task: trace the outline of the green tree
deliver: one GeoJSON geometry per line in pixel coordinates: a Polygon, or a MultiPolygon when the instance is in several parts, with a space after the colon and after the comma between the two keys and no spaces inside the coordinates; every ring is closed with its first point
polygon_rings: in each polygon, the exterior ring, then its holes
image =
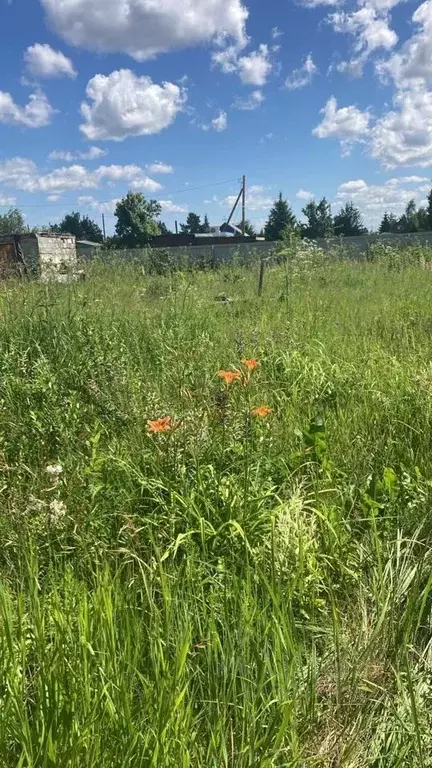
{"type": "MultiPolygon", "coordinates": [[[[245,222],[245,234],[251,237],[256,237],[256,231],[250,220],[246,219],[245,222]]],[[[239,223],[235,225],[238,227],[241,231],[242,227],[242,222],[239,223]]]]}
{"type": "Polygon", "coordinates": [[[20,234],[28,231],[28,227],[26,226],[24,217],[20,210],[16,208],[11,208],[4,214],[0,214],[0,235],[13,234],[20,234]]]}
{"type": "Polygon", "coordinates": [[[330,205],[324,196],[318,204],[313,199],[304,207],[302,211],[307,220],[307,224],[302,226],[302,235],[310,239],[331,237],[334,233],[333,219],[330,205]]]}
{"type": "Polygon", "coordinates": [[[264,230],[266,240],[271,241],[281,240],[284,234],[289,231],[295,231],[297,227],[297,220],[292,210],[287,201],[283,199],[281,192],[279,197],[270,212],[269,217],[264,230]]]}
{"type": "Polygon", "coordinates": [[[71,214],[66,214],[54,231],[61,233],[68,233],[73,235],[80,240],[87,240],[99,243],[103,241],[103,234],[101,229],[97,223],[85,215],[82,216],[79,212],[73,211],[71,214]]]}
{"type": "Polygon", "coordinates": [[[404,214],[400,218],[398,224],[398,231],[402,233],[413,233],[419,231],[419,226],[418,215],[415,201],[412,198],[407,204],[404,214]]]}
{"type": "Polygon", "coordinates": [[[128,248],[141,247],[147,245],[152,237],[159,235],[160,232],[158,219],[162,210],[161,206],[156,200],[147,200],[142,193],[128,192],[127,196],[118,202],[115,210],[115,214],[117,221],[115,228],[116,236],[115,240],[117,245],[128,248]]]}
{"type": "Polygon", "coordinates": [[[393,233],[397,232],[398,228],[398,221],[395,215],[390,213],[385,212],[378,231],[380,234],[387,233],[393,233]]]}
{"type": "Polygon", "coordinates": [[[172,233],[172,232],[163,221],[160,221],[159,224],[159,231],[160,235],[164,235],[164,236],[173,234],[172,233]]]}
{"type": "Polygon", "coordinates": [[[427,208],[421,207],[417,210],[418,230],[421,231],[429,231],[429,214],[427,208]]]}
{"type": "Polygon", "coordinates": [[[336,235],[355,236],[366,234],[367,230],[363,223],[362,216],[359,209],[358,209],[351,200],[344,205],[341,209],[338,215],[335,216],[334,221],[334,230],[336,235]]]}
{"type": "Polygon", "coordinates": [[[183,234],[198,234],[202,232],[202,228],[201,219],[199,215],[195,213],[190,212],[187,217],[186,224],[179,225],[183,234]]]}
{"type": "Polygon", "coordinates": [[[210,223],[207,214],[205,214],[203,223],[201,228],[201,232],[204,234],[209,234],[210,232],[210,223]]]}
{"type": "Polygon", "coordinates": [[[428,205],[427,204],[428,222],[428,229],[432,229],[432,188],[427,197],[428,205]]]}

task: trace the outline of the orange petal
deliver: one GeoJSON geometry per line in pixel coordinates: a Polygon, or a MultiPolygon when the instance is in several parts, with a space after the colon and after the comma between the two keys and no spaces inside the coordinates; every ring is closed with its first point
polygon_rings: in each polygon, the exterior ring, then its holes
{"type": "Polygon", "coordinates": [[[251,413],[254,416],[263,418],[269,415],[272,411],[270,407],[263,405],[252,410],[251,413]]]}
{"type": "Polygon", "coordinates": [[[248,370],[252,371],[259,367],[260,363],[257,359],[244,359],[243,361],[242,359],[242,363],[248,370]]]}

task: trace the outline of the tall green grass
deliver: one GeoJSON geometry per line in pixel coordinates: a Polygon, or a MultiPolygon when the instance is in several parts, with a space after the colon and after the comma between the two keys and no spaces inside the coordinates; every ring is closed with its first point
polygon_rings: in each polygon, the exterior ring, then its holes
{"type": "Polygon", "coordinates": [[[94,265],[88,283],[76,285],[4,285],[0,300],[0,766],[21,768],[151,766],[234,768],[332,766],[385,768],[431,766],[432,490],[431,410],[432,396],[432,277],[430,272],[394,255],[373,263],[287,264],[267,268],[263,299],[257,298],[257,270],[231,266],[215,272],[179,272],[163,276],[145,276],[137,265],[94,265]],[[243,370],[244,358],[259,358],[260,368],[228,388],[218,376],[219,369],[243,370]],[[149,434],[147,421],[170,415],[174,429],[162,434],[149,434]],[[251,411],[262,404],[273,409],[267,417],[252,416],[251,411]]]}

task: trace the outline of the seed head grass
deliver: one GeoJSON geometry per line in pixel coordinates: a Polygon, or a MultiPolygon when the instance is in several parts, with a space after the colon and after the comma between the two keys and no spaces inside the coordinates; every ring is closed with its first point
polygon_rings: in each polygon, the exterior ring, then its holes
{"type": "Polygon", "coordinates": [[[371,262],[317,261],[316,252],[266,269],[263,298],[257,298],[258,269],[233,265],[219,270],[146,276],[135,264],[94,264],[84,285],[5,284],[0,287],[0,765],[6,768],[95,768],[125,766],[271,768],[432,766],[431,708],[432,550],[432,276],[415,249],[407,255],[387,251],[371,262]],[[223,292],[231,302],[215,301],[223,292]]]}

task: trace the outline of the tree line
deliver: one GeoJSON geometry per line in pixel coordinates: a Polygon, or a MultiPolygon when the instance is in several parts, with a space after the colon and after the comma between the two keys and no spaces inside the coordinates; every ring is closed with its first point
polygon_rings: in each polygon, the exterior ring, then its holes
{"type": "MultiPolygon", "coordinates": [[[[328,238],[334,236],[353,236],[367,234],[359,208],[351,201],[342,206],[338,214],[333,217],[330,205],[324,196],[320,201],[310,200],[302,210],[304,221],[298,220],[288,202],[281,193],[271,209],[265,226],[259,234],[267,240],[272,241],[280,240],[292,233],[310,239],[328,238]]],[[[160,220],[162,208],[158,201],[146,199],[142,193],[129,192],[126,196],[117,203],[114,214],[116,218],[114,235],[104,240],[107,248],[137,248],[145,246],[157,235],[172,234],[164,222],[160,220]]],[[[379,233],[411,233],[432,230],[432,189],[429,194],[427,207],[417,207],[414,200],[409,201],[404,212],[399,218],[391,213],[385,213],[379,228],[379,233]]],[[[104,242],[102,228],[87,215],[72,211],[58,223],[37,228],[33,231],[49,231],[55,233],[67,233],[75,235],[77,239],[100,243],[104,242]]],[[[29,231],[22,213],[17,208],[13,208],[0,216],[0,234],[21,233],[29,231]]],[[[185,223],[180,225],[180,233],[185,234],[205,234],[211,232],[207,213],[202,221],[200,215],[190,211],[185,223]]],[[[245,228],[246,234],[253,237],[258,234],[248,219],[245,228]]]]}
{"type": "Polygon", "coordinates": [[[427,197],[427,206],[422,206],[417,208],[415,201],[413,199],[408,202],[404,212],[399,218],[391,213],[385,213],[381,222],[379,229],[379,233],[412,233],[432,230],[432,189],[427,197]]]}

